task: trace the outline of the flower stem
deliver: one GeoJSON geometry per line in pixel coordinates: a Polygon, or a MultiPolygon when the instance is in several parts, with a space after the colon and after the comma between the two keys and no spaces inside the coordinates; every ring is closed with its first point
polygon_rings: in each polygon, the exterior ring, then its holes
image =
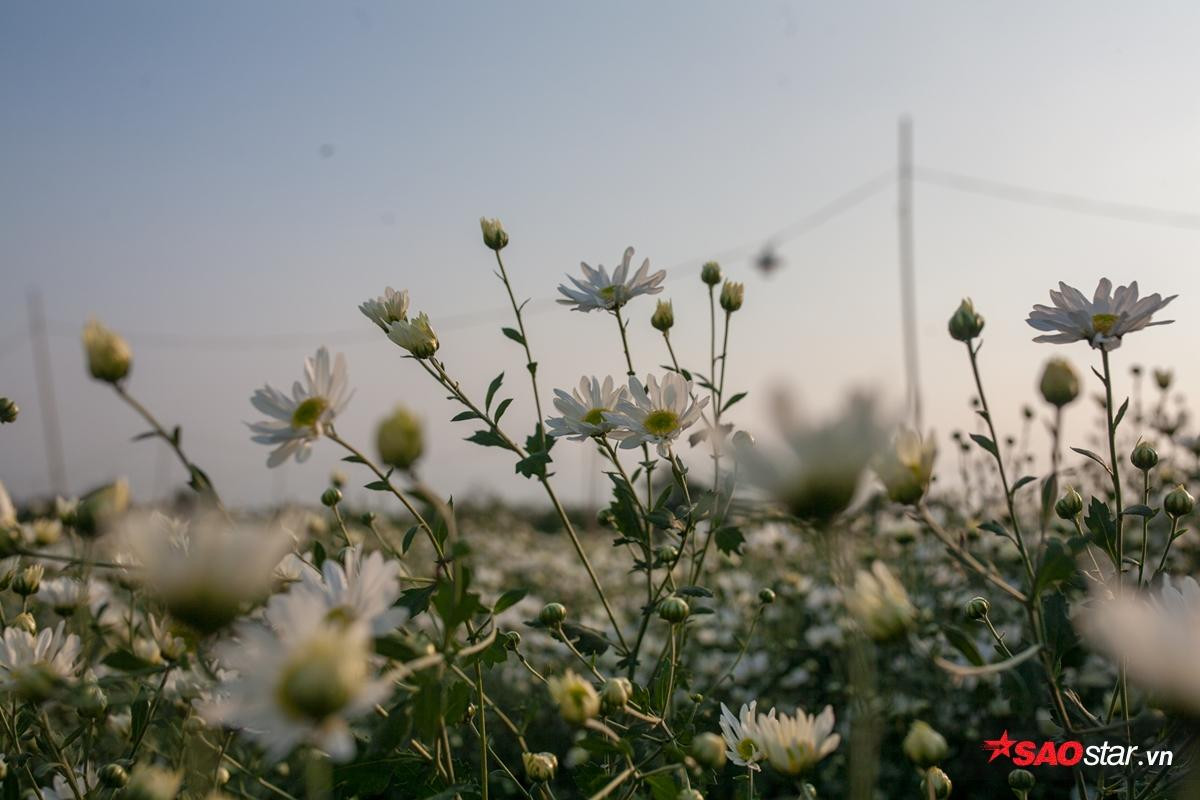
{"type": "Polygon", "coordinates": [[[527,362],[526,366],[530,376],[537,417],[537,428],[543,451],[545,449],[546,437],[543,427],[543,416],[536,374],[537,370],[537,363],[532,356],[523,319],[522,308],[515,299],[514,293],[506,271],[500,251],[496,249],[495,256],[500,272],[500,277],[504,285],[512,307],[525,353],[527,362]]]}

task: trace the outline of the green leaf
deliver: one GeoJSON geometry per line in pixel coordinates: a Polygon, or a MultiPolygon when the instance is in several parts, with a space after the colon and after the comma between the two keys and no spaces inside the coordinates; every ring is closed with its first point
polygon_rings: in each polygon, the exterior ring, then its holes
{"type": "Polygon", "coordinates": [[[516,588],[504,592],[496,602],[493,607],[493,614],[497,615],[511,607],[517,603],[526,596],[528,590],[524,588],[516,588]]]}
{"type": "Polygon", "coordinates": [[[705,587],[696,585],[684,586],[680,587],[676,590],[676,594],[692,597],[702,597],[709,598],[714,597],[713,592],[705,587]]]}
{"type": "Polygon", "coordinates": [[[341,459],[343,462],[361,464],[366,464],[365,460],[361,457],[357,455],[349,455],[341,459]]]}
{"type": "Polygon", "coordinates": [[[406,553],[410,548],[414,538],[420,529],[420,525],[412,525],[406,532],[402,541],[402,552],[406,553]]]}
{"type": "Polygon", "coordinates": [[[651,793],[653,800],[675,800],[678,794],[678,790],[676,786],[675,780],[670,774],[664,773],[658,773],[647,777],[644,782],[650,787],[651,793]]]}
{"type": "Polygon", "coordinates": [[[376,480],[364,485],[364,488],[375,491],[392,491],[389,482],[382,480],[376,480]]]}
{"type": "Polygon", "coordinates": [[[485,429],[474,432],[471,436],[465,438],[468,441],[486,447],[496,447],[507,448],[508,446],[504,439],[498,434],[492,430],[485,429]]]}
{"type": "Polygon", "coordinates": [[[1010,492],[1015,495],[1018,490],[1029,483],[1036,480],[1035,476],[1027,475],[1018,479],[1013,485],[1010,492]]]}
{"type": "Polygon", "coordinates": [[[112,652],[105,656],[102,663],[111,668],[127,672],[135,672],[145,670],[153,665],[149,662],[142,659],[135,655],[129,650],[121,649],[112,652]]]}
{"type": "Polygon", "coordinates": [[[473,419],[480,418],[478,414],[471,410],[465,410],[455,415],[451,420],[453,422],[465,421],[473,419]]]}
{"type": "Polygon", "coordinates": [[[402,592],[398,605],[408,609],[411,615],[415,616],[423,612],[427,609],[437,587],[434,583],[427,586],[410,588],[402,592]]]}
{"type": "Polygon", "coordinates": [[[512,402],[512,398],[507,398],[500,401],[494,413],[494,420],[498,424],[507,409],[512,402]]]}
{"type": "Polygon", "coordinates": [[[1109,468],[1105,461],[1097,454],[1084,448],[1075,447],[1071,447],[1072,450],[1096,462],[1108,472],[1109,468]]]}
{"type": "Polygon", "coordinates": [[[1042,517],[1048,518],[1052,510],[1057,499],[1058,492],[1056,475],[1053,473],[1042,482],[1041,497],[1042,517]]]}
{"type": "Polygon", "coordinates": [[[739,528],[735,526],[724,526],[716,531],[714,535],[715,543],[719,551],[727,555],[739,554],[744,543],[745,539],[739,528]]]}
{"type": "Polygon", "coordinates": [[[314,566],[319,570],[320,570],[327,556],[324,546],[323,546],[319,540],[313,543],[312,552],[312,561],[314,566]]]}
{"type": "Polygon", "coordinates": [[[1120,407],[1114,419],[1113,427],[1115,431],[1120,424],[1129,406],[1129,398],[1127,397],[1120,407]]]}
{"type": "Polygon", "coordinates": [[[485,399],[485,410],[491,409],[490,408],[492,401],[496,393],[499,389],[503,381],[504,373],[502,372],[492,381],[488,388],[485,399]]]}
{"type": "Polygon", "coordinates": [[[506,337],[523,346],[526,344],[524,337],[515,329],[508,327],[502,328],[502,332],[506,337]]]}
{"type": "Polygon", "coordinates": [[[748,393],[746,392],[739,392],[730,397],[728,401],[723,404],[722,411],[726,411],[733,405],[746,397],[748,393]]]}
{"type": "Polygon", "coordinates": [[[1065,549],[1060,541],[1056,539],[1047,540],[1046,548],[1036,573],[1033,588],[1033,593],[1036,597],[1049,588],[1069,579],[1075,575],[1077,569],[1074,557],[1065,549]]]}
{"type": "Polygon", "coordinates": [[[970,636],[960,629],[956,627],[947,626],[943,631],[947,641],[967,659],[972,665],[979,666],[985,663],[984,659],[970,636]]]}
{"type": "Polygon", "coordinates": [[[1144,505],[1139,504],[1137,505],[1132,505],[1123,509],[1122,514],[1124,515],[1139,516],[1148,519],[1152,518],[1158,513],[1157,509],[1144,505]]]}
{"type": "Polygon", "coordinates": [[[978,434],[971,433],[970,437],[975,443],[998,459],[1000,456],[996,444],[988,437],[978,434]]]}

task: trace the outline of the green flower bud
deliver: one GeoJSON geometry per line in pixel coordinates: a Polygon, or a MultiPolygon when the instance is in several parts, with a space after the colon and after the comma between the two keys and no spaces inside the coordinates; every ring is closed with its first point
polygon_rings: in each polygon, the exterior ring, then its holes
{"type": "Polygon", "coordinates": [[[721,269],[717,261],[709,261],[703,265],[701,272],[701,278],[704,283],[711,287],[720,283],[722,279],[721,269]]]}
{"type": "Polygon", "coordinates": [[[362,525],[369,527],[373,525],[376,519],[376,513],[368,511],[362,513],[360,516],[360,521],[362,525]]]}
{"type": "Polygon", "coordinates": [[[100,487],[90,492],[80,499],[75,515],[75,528],[83,536],[94,537],[104,533],[108,525],[128,509],[130,502],[130,491],[128,482],[124,478],[100,487]]]}
{"type": "Polygon", "coordinates": [[[22,596],[29,596],[38,592],[45,570],[41,564],[31,564],[15,574],[12,583],[12,588],[15,593],[22,596]]]}
{"type": "Polygon", "coordinates": [[[1064,494],[1055,504],[1055,512],[1058,517],[1063,520],[1071,520],[1081,513],[1084,507],[1084,502],[1082,497],[1073,487],[1069,487],[1064,494]]]}
{"type": "Polygon", "coordinates": [[[324,506],[332,508],[340,503],[343,498],[342,492],[337,487],[329,487],[321,494],[321,501],[324,506]]]}
{"type": "Polygon", "coordinates": [[[1013,769],[1008,776],[1008,783],[1011,789],[1020,797],[1032,790],[1036,784],[1036,778],[1030,771],[1023,769],[1013,769]]]}
{"type": "Polygon", "coordinates": [[[673,564],[679,556],[679,552],[677,548],[671,545],[662,545],[655,550],[655,556],[660,563],[669,564],[673,564]]]}
{"type": "Polygon", "coordinates": [[[98,719],[104,716],[108,707],[108,700],[104,691],[95,683],[87,683],[80,690],[76,707],[81,715],[90,719],[98,719]]]}
{"type": "Polygon", "coordinates": [[[910,761],[922,768],[931,767],[944,759],[949,751],[946,739],[924,721],[916,720],[912,724],[902,744],[903,751],[910,761]]]}
{"type": "Polygon", "coordinates": [[[691,746],[691,754],[699,764],[706,767],[719,770],[726,763],[727,755],[725,743],[722,737],[710,732],[705,732],[697,735],[693,740],[691,746]]]}
{"type": "Polygon", "coordinates": [[[99,773],[99,778],[102,784],[107,787],[117,789],[122,788],[128,783],[129,777],[127,772],[124,767],[117,763],[109,763],[102,768],[99,773]]]}
{"type": "Polygon", "coordinates": [[[1166,391],[1171,385],[1173,378],[1173,372],[1168,369],[1162,369],[1156,368],[1153,372],[1156,383],[1161,390],[1166,391]]]}
{"type": "Polygon", "coordinates": [[[553,780],[556,774],[558,763],[557,758],[554,754],[546,752],[534,753],[522,753],[522,760],[527,778],[534,783],[545,783],[553,780]]]}
{"type": "Polygon", "coordinates": [[[687,603],[682,597],[676,596],[671,596],[660,601],[657,610],[658,616],[662,619],[673,624],[677,624],[686,620],[690,613],[690,609],[687,603]]]}
{"type": "Polygon", "coordinates": [[[127,343],[123,338],[92,318],[84,327],[83,340],[89,371],[95,379],[115,384],[124,379],[131,369],[132,352],[127,343]]]}
{"type": "Polygon", "coordinates": [[[758,596],[759,602],[763,605],[768,605],[774,603],[776,598],[776,594],[771,588],[764,588],[759,591],[758,596]]]}
{"type": "Polygon", "coordinates": [[[19,412],[19,408],[16,403],[6,397],[0,397],[0,423],[12,423],[17,419],[19,412]]]}
{"type": "Polygon", "coordinates": [[[19,630],[23,630],[31,634],[37,634],[37,626],[35,618],[29,611],[18,614],[9,621],[9,626],[19,630]]]}
{"type": "Polygon", "coordinates": [[[976,621],[980,621],[987,617],[990,611],[990,603],[985,597],[977,596],[967,602],[966,613],[969,618],[976,621]]]}
{"type": "Polygon", "coordinates": [[[1163,509],[1172,519],[1177,519],[1191,512],[1195,505],[1195,498],[1180,484],[1165,496],[1163,502],[1163,509]]]}
{"type": "Polygon", "coordinates": [[[698,705],[704,701],[704,695],[699,692],[694,692],[689,695],[689,700],[694,704],[698,705]]]}
{"type": "Polygon", "coordinates": [[[330,474],[330,482],[332,486],[339,489],[345,486],[347,482],[347,477],[345,473],[340,470],[333,470],[330,474]]]}
{"type": "Polygon", "coordinates": [[[654,328],[659,331],[665,333],[673,327],[674,323],[673,305],[671,301],[666,301],[660,300],[657,304],[656,308],[651,318],[651,323],[654,328]]]}
{"type": "Polygon", "coordinates": [[[519,646],[521,642],[521,636],[519,632],[515,631],[509,631],[505,634],[504,643],[504,647],[509,650],[516,650],[519,646]]]}
{"type": "Polygon", "coordinates": [[[959,341],[968,342],[979,336],[984,326],[984,318],[976,312],[972,302],[969,298],[965,298],[961,302],[959,307],[950,319],[948,325],[950,336],[959,341]]]}
{"type": "Polygon", "coordinates": [[[1062,408],[1073,401],[1078,397],[1080,389],[1079,376],[1069,361],[1061,358],[1051,358],[1045,365],[1039,387],[1042,395],[1046,402],[1058,408],[1062,408]]]}
{"type": "Polygon", "coordinates": [[[565,620],[567,612],[566,608],[562,603],[553,602],[545,605],[540,612],[538,619],[544,625],[552,627],[561,623],[565,620]]]}
{"type": "Polygon", "coordinates": [[[743,305],[744,291],[743,283],[726,281],[723,285],[719,300],[721,306],[726,312],[731,313],[740,309],[743,305]]]}
{"type": "Polygon", "coordinates": [[[1135,447],[1130,456],[1131,463],[1138,469],[1146,473],[1158,464],[1159,458],[1155,449],[1145,442],[1139,442],[1135,447]]]}
{"type": "Polygon", "coordinates": [[[633,690],[632,684],[628,679],[621,677],[615,677],[606,681],[601,690],[601,700],[602,708],[607,712],[615,712],[625,708],[632,696],[633,690]]]}
{"type": "Polygon", "coordinates": [[[380,422],[376,432],[376,445],[382,462],[401,470],[408,470],[416,463],[423,453],[423,433],[420,420],[403,407],[397,406],[390,415],[380,422]]]}
{"type": "Polygon", "coordinates": [[[509,243],[509,238],[500,221],[496,219],[480,218],[480,223],[484,242],[487,247],[497,252],[503,249],[509,243]]]}
{"type": "Polygon", "coordinates": [[[937,767],[929,767],[921,781],[921,788],[922,796],[928,796],[932,787],[933,797],[942,800],[950,797],[952,790],[952,782],[946,773],[937,767]]]}

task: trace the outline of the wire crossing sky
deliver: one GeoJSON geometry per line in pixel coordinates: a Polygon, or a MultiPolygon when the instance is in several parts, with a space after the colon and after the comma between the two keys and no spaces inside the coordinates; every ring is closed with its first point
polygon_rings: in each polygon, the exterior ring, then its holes
{"type": "MultiPolygon", "coordinates": [[[[6,111],[0,240],[0,388],[25,410],[0,438],[0,479],[19,496],[35,493],[46,481],[25,304],[27,288],[44,294],[71,490],[83,491],[123,464],[143,498],[163,485],[156,445],[128,441],[142,429],[108,393],[85,378],[76,334],[90,314],[127,333],[136,351],[131,387],[166,420],[181,424],[192,454],[237,503],[316,495],[337,457],[319,447],[309,464],[270,474],[242,422],[255,418],[247,397],[265,381],[287,385],[318,343],[346,349],[355,396],[339,429],[365,446],[378,419],[400,401],[419,411],[437,445],[425,467],[428,479],[455,491],[532,497],[522,477],[496,481],[501,456],[472,448],[441,395],[356,310],[386,285],[411,289],[414,309],[432,314],[449,367],[480,392],[504,368],[515,401],[507,417],[533,426],[519,349],[500,335],[505,298],[478,235],[478,216],[500,216],[513,238],[505,257],[519,294],[531,298],[530,339],[545,388],[575,385],[584,366],[624,374],[623,355],[608,322],[542,301],[582,261],[612,266],[628,244],[667,272],[678,323],[673,337],[684,365],[707,359],[706,298],[693,268],[713,256],[748,287],[731,338],[730,385],[751,390],[733,418],[753,431],[768,431],[771,386],[786,386],[816,412],[834,406],[849,386],[870,386],[895,406],[902,398],[894,171],[896,118],[914,119],[916,306],[926,412],[941,436],[970,425],[968,365],[944,326],[961,296],[971,295],[988,321],[982,359],[1000,429],[1014,434],[1043,360],[1055,353],[1089,365],[1087,349],[1034,346],[1023,317],[1059,278],[1090,290],[1101,275],[1180,297],[1172,308],[1177,321],[1121,348],[1118,364],[1174,362],[1197,332],[1189,315],[1199,291],[1200,158],[1194,150],[1200,110],[1188,101],[1200,58],[1193,45],[1200,14],[1190,3],[1165,3],[1137,16],[1115,5],[1066,3],[1028,8],[953,4],[617,3],[585,8],[528,3],[493,11],[410,4],[215,3],[198,5],[128,3],[9,4],[0,9],[0,99],[6,111]],[[776,247],[784,268],[762,276],[750,264],[765,244],[776,247]]],[[[667,362],[644,302],[630,307],[635,365],[643,373],[667,362]]],[[[562,443],[557,472],[575,497],[587,496],[574,471],[586,449],[562,443]]],[[[1194,396],[1197,380],[1181,366],[1177,379],[1194,396]]]]}

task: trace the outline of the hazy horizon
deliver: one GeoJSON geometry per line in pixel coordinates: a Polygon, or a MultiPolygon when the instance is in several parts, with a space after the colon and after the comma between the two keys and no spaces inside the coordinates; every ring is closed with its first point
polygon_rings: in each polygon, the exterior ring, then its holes
{"type": "MultiPolygon", "coordinates": [[[[447,421],[458,409],[356,310],[388,285],[411,290],[414,309],[430,313],[449,369],[477,396],[504,369],[514,433],[528,434],[534,419],[520,349],[499,334],[507,302],[477,230],[480,215],[501,217],[513,240],[504,255],[519,294],[534,299],[528,323],[546,409],[554,387],[573,387],[585,370],[625,374],[613,320],[549,303],[580,261],[612,267],[628,244],[668,274],[662,298],[675,301],[674,342],[685,365],[707,362],[707,305],[697,266],[719,254],[728,277],[746,282],[746,307],[734,318],[728,386],[752,392],[731,414],[738,426],[766,432],[771,386],[787,386],[818,414],[835,407],[849,387],[871,387],[893,408],[903,400],[895,189],[890,184],[837,218],[780,246],[784,268],[763,276],[749,259],[773,234],[895,166],[897,118],[913,117],[917,165],[1100,200],[1200,213],[1200,106],[1192,98],[1200,8],[1177,2],[1134,16],[1122,4],[817,4],[619,3],[596,6],[223,3],[190,6],[141,3],[8,4],[0,10],[0,100],[9,113],[0,163],[8,188],[0,199],[0,391],[23,408],[17,424],[0,427],[0,479],[17,499],[45,493],[47,473],[26,308],[27,290],[43,295],[70,493],[127,473],[140,500],[163,496],[187,477],[156,443],[130,441],[145,425],[85,371],[78,331],[92,314],[127,336],[136,354],[129,389],[167,423],[183,425],[184,445],[232,504],[316,499],[343,453],[322,441],[308,463],[266,470],[267,448],[250,442],[244,423],[259,417],[247,400],[264,381],[286,389],[321,343],[346,354],[356,395],[338,426],[347,438],[370,449],[376,421],[401,402],[427,423],[426,480],[445,491],[533,499],[537,486],[512,473],[508,456],[463,442],[471,426],[447,421]]],[[[972,425],[967,357],[944,329],[960,298],[971,295],[987,320],[981,361],[1001,433],[1018,434],[1020,405],[1033,402],[1041,365],[1053,354],[1071,358],[1094,392],[1089,349],[1034,344],[1024,316],[1061,279],[1090,293],[1100,277],[1179,297],[1168,310],[1177,323],[1132,337],[1113,356],[1123,394],[1130,364],[1164,364],[1196,338],[1200,230],[1075,213],[969,194],[919,180],[915,196],[917,310],[926,424],[941,436],[972,425]]],[[[628,307],[637,372],[656,371],[668,358],[648,320],[655,301],[641,297],[628,307]]],[[[585,445],[561,441],[554,451],[564,495],[586,500],[585,445]]],[[[1189,397],[1200,391],[1200,377],[1179,362],[1175,380],[1189,397]]]]}

